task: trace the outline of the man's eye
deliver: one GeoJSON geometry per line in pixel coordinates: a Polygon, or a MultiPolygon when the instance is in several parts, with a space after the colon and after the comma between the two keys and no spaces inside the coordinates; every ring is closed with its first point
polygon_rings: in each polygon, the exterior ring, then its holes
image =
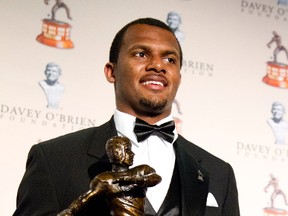
{"type": "Polygon", "coordinates": [[[177,62],[172,58],[167,58],[167,62],[175,64],[173,63],[177,62]]]}
{"type": "Polygon", "coordinates": [[[141,57],[141,58],[145,57],[145,53],[144,52],[140,52],[136,54],[137,57],[141,57]]]}

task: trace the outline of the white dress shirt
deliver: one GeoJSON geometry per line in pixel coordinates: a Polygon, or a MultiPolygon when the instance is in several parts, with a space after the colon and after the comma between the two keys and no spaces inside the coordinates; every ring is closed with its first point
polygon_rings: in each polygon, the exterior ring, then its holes
{"type": "MultiPolygon", "coordinates": [[[[146,195],[150,202],[156,212],[158,211],[168,191],[172,177],[174,168],[175,160],[175,154],[173,144],[166,141],[156,135],[152,135],[147,139],[139,143],[138,142],[135,133],[133,132],[135,123],[135,117],[125,113],[116,110],[114,115],[114,119],[117,131],[119,136],[125,136],[129,138],[132,144],[132,151],[135,153],[133,165],[132,167],[143,164],[147,164],[156,170],[156,173],[162,177],[162,181],[157,185],[153,187],[149,187],[146,195]]],[[[173,120],[172,116],[168,116],[155,124],[159,125],[169,121],[173,120]]],[[[178,135],[176,129],[174,131],[174,138],[173,143],[177,139],[178,135]]]]}

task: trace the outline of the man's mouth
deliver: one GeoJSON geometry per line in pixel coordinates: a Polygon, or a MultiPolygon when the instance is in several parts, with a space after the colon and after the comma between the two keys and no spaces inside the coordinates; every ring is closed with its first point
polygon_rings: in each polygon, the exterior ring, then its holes
{"type": "Polygon", "coordinates": [[[148,76],[143,77],[140,81],[141,84],[145,86],[157,87],[158,86],[160,88],[166,87],[168,84],[167,79],[165,77],[161,76],[152,75],[148,75],[148,76]]]}
{"type": "Polygon", "coordinates": [[[141,84],[146,85],[159,85],[163,87],[164,87],[164,84],[162,82],[158,81],[146,81],[141,84]]]}

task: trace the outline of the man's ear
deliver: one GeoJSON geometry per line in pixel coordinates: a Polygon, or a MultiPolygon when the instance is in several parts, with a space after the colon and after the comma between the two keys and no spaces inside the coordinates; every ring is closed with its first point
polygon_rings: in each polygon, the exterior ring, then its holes
{"type": "Polygon", "coordinates": [[[115,70],[115,65],[113,63],[109,62],[105,65],[104,70],[105,76],[108,82],[113,83],[114,83],[116,79],[115,78],[115,73],[114,68],[115,70]]]}

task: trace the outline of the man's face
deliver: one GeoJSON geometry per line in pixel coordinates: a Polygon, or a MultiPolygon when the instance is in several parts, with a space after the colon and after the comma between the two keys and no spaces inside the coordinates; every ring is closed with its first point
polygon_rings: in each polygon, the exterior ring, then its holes
{"type": "Polygon", "coordinates": [[[274,105],[272,108],[272,112],[271,110],[274,119],[279,120],[283,118],[285,111],[284,113],[284,109],[283,106],[279,105],[274,105]]]}
{"type": "Polygon", "coordinates": [[[167,23],[169,27],[173,30],[175,30],[179,28],[180,24],[180,18],[176,15],[169,15],[167,19],[167,23]]]}
{"type": "Polygon", "coordinates": [[[47,79],[47,80],[52,81],[56,81],[58,80],[60,75],[59,70],[57,66],[48,66],[45,71],[45,72],[47,79]]]}
{"type": "Polygon", "coordinates": [[[128,28],[124,36],[117,63],[113,64],[112,75],[112,79],[106,78],[115,84],[116,101],[116,105],[119,110],[130,114],[136,116],[148,114],[168,116],[171,112],[171,107],[181,80],[180,67],[180,49],[175,37],[172,33],[166,30],[153,26],[141,24],[137,24],[128,28]]]}

